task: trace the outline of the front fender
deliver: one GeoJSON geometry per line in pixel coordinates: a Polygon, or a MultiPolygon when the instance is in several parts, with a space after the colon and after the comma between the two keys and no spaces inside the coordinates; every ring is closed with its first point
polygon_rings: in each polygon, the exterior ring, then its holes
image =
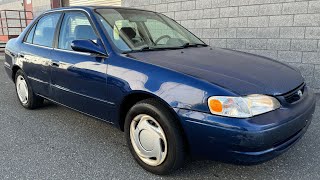
{"type": "Polygon", "coordinates": [[[217,95],[235,95],[234,93],[211,83],[168,69],[143,62],[129,57],[116,55],[109,58],[108,73],[108,93],[113,96],[109,96],[109,101],[117,104],[121,103],[122,99],[131,92],[133,91],[149,93],[163,100],[173,108],[188,109],[205,112],[209,112],[207,105],[207,100],[210,96],[217,95]]]}

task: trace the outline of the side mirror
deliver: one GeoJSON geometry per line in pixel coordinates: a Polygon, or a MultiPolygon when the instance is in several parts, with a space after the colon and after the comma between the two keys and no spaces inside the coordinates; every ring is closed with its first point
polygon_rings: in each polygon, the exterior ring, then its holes
{"type": "Polygon", "coordinates": [[[105,56],[107,56],[107,54],[104,49],[100,45],[96,43],[91,40],[73,40],[71,44],[71,48],[75,51],[82,52],[86,52],[100,55],[105,56]]]}

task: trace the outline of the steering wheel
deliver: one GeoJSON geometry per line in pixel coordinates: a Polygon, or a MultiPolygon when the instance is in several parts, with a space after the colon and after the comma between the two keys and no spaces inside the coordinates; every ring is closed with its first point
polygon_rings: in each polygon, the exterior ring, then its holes
{"type": "Polygon", "coordinates": [[[163,39],[168,38],[169,39],[172,37],[168,35],[164,35],[162,36],[161,36],[153,43],[158,44],[158,42],[162,40],[163,39]]]}

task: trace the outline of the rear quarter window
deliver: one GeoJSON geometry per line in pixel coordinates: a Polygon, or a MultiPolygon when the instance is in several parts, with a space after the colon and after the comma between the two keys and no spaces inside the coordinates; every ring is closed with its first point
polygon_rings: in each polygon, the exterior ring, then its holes
{"type": "Polygon", "coordinates": [[[33,38],[36,26],[35,24],[29,33],[25,41],[25,42],[29,43],[33,43],[33,38]]]}

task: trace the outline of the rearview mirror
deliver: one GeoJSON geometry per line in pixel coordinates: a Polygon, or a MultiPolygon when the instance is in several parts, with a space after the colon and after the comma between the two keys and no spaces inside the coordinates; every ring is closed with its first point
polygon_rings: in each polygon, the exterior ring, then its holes
{"type": "Polygon", "coordinates": [[[91,40],[73,40],[71,44],[71,48],[75,51],[82,52],[86,52],[100,55],[105,56],[107,56],[107,54],[104,49],[104,48],[100,47],[102,46],[96,43],[91,40]]]}
{"type": "Polygon", "coordinates": [[[147,22],[147,18],[146,17],[138,16],[132,16],[134,17],[129,17],[129,21],[132,22],[147,22]]]}

